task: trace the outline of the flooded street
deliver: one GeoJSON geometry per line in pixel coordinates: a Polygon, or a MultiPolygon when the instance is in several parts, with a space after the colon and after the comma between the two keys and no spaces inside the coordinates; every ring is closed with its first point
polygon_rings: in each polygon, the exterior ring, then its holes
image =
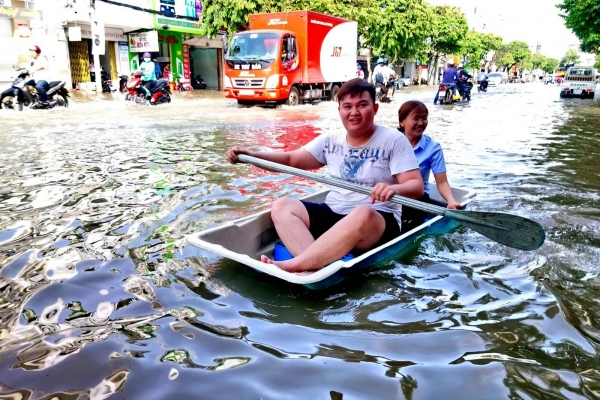
{"type": "Polygon", "coordinates": [[[243,165],[229,166],[222,154],[233,145],[283,150],[296,149],[324,131],[342,129],[335,103],[276,108],[241,108],[218,92],[175,93],[172,103],[155,107],[126,104],[119,96],[75,94],[70,108],[18,113],[0,110],[0,393],[0,398],[82,398],[333,399],[600,398],[600,172],[600,108],[595,100],[560,100],[557,87],[534,84],[507,84],[473,96],[471,103],[433,107],[433,88],[411,88],[398,92],[394,103],[381,105],[375,123],[397,127],[397,110],[404,100],[424,100],[431,111],[427,133],[443,145],[450,184],[478,192],[469,209],[506,212],[533,218],[546,228],[547,242],[536,252],[523,252],[505,247],[462,227],[443,237],[423,237],[406,257],[353,274],[328,290],[316,291],[292,285],[186,244],[185,235],[269,208],[275,198],[287,195],[301,196],[324,188],[312,182],[243,165]]]}

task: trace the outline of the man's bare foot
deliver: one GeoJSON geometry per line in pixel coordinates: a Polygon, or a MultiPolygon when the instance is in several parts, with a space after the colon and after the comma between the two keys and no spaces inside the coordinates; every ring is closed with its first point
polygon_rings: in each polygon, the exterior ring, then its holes
{"type": "Polygon", "coordinates": [[[284,261],[274,261],[264,255],[261,255],[261,262],[274,265],[285,271],[290,272],[302,272],[304,271],[294,258],[292,259],[284,261]]]}

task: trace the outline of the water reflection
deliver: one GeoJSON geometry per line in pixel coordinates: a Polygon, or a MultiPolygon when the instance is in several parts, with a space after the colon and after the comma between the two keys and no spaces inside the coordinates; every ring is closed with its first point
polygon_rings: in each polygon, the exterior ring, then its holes
{"type": "MultiPolygon", "coordinates": [[[[231,144],[287,150],[299,147],[325,130],[340,129],[335,103],[276,109],[241,109],[216,93],[176,98],[169,106],[154,108],[77,98],[71,109],[28,114],[27,122],[20,115],[3,113],[0,186],[0,397],[106,398],[118,392],[127,397],[196,397],[200,389],[207,398],[423,398],[475,398],[484,393],[513,398],[594,398],[600,395],[598,364],[598,286],[599,237],[597,203],[599,186],[594,161],[600,152],[596,102],[558,101],[550,86],[506,85],[475,97],[470,105],[431,107],[430,134],[444,145],[451,183],[478,191],[473,208],[512,212],[539,220],[548,231],[548,242],[536,253],[524,253],[505,248],[463,228],[441,238],[422,238],[405,258],[354,274],[332,288],[318,292],[296,287],[188,245],[183,238],[189,233],[268,208],[274,199],[284,195],[303,196],[321,187],[303,179],[266,172],[246,165],[228,166],[220,156],[231,144]]],[[[430,89],[401,90],[396,103],[381,105],[377,121],[395,127],[398,104],[406,98],[430,100],[430,89]]]]}

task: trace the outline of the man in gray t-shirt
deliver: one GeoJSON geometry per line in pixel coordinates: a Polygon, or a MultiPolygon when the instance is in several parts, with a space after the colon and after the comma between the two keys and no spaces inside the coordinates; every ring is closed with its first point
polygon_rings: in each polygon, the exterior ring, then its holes
{"type": "Polygon", "coordinates": [[[273,261],[263,255],[261,261],[274,264],[286,271],[297,272],[320,269],[350,253],[365,252],[394,238],[400,234],[400,221],[401,207],[388,201],[394,194],[418,199],[423,193],[423,182],[413,150],[405,136],[384,127],[375,125],[373,120],[379,106],[375,102],[375,87],[363,80],[356,78],[344,84],[337,93],[338,108],[345,132],[323,134],[300,149],[288,152],[258,152],[236,147],[228,150],[226,155],[231,164],[238,161],[237,154],[243,154],[306,170],[318,169],[326,165],[330,176],[372,187],[370,196],[332,187],[326,199],[326,203],[316,204],[285,197],[276,200],[270,211],[278,234],[286,248],[295,257],[284,261],[273,261]]]}

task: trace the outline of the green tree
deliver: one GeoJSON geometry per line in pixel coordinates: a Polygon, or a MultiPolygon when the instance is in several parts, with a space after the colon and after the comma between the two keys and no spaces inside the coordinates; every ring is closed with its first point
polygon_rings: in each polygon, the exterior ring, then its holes
{"type": "Polygon", "coordinates": [[[539,53],[534,53],[532,57],[532,64],[534,69],[543,69],[543,67],[546,63],[546,57],[542,55],[539,53]]]}
{"type": "Polygon", "coordinates": [[[596,57],[594,67],[596,70],[600,71],[600,54],[597,54],[596,57]]]}
{"type": "Polygon", "coordinates": [[[600,49],[600,0],[562,0],[564,1],[556,6],[563,12],[560,14],[565,20],[566,26],[571,29],[582,42],[581,47],[582,51],[598,53],[600,49]]]}
{"type": "Polygon", "coordinates": [[[490,34],[483,34],[472,30],[467,32],[464,38],[461,42],[461,53],[466,57],[467,61],[465,66],[470,69],[477,70],[480,68],[482,62],[490,51],[494,50],[495,51],[502,49],[503,45],[501,37],[490,34]]]}
{"type": "Polygon", "coordinates": [[[557,69],[559,62],[559,60],[553,58],[545,57],[545,62],[540,68],[547,73],[555,73],[553,72],[557,69]]]}
{"type": "Polygon", "coordinates": [[[468,24],[465,16],[457,7],[443,6],[433,6],[430,11],[431,17],[429,34],[425,40],[427,45],[427,59],[429,66],[429,74],[428,81],[432,80],[431,79],[440,54],[456,54],[460,53],[461,47],[461,43],[468,31],[468,24]]]}
{"type": "Polygon", "coordinates": [[[580,57],[575,49],[568,49],[563,57],[560,61],[560,66],[565,66],[571,64],[576,64],[580,61],[580,57]]]}
{"type": "Polygon", "coordinates": [[[364,33],[366,22],[370,20],[370,16],[378,10],[375,3],[362,0],[237,0],[211,0],[206,2],[203,14],[203,34],[214,37],[219,30],[226,30],[230,36],[240,31],[248,29],[249,14],[298,10],[310,10],[353,20],[359,23],[359,33],[364,33]]]}
{"type": "Polygon", "coordinates": [[[374,54],[384,55],[392,61],[404,59],[415,58],[426,49],[426,41],[432,26],[432,16],[431,9],[424,0],[378,0],[377,5],[378,11],[374,13],[366,24],[363,35],[366,44],[374,54]]]}
{"type": "Polygon", "coordinates": [[[521,41],[514,41],[509,43],[497,52],[494,57],[496,64],[503,66],[509,69],[515,66],[524,69],[529,69],[533,67],[531,51],[526,43],[521,41]]]}

